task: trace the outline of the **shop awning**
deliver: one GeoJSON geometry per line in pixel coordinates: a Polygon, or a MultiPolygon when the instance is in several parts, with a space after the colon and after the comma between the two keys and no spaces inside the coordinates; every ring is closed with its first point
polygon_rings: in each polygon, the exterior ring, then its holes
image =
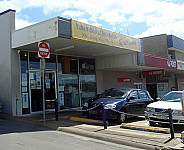
{"type": "Polygon", "coordinates": [[[42,41],[49,43],[50,47],[51,53],[58,54],[74,56],[88,57],[93,58],[99,57],[108,56],[120,55],[139,51],[139,40],[134,38],[117,33],[89,25],[59,17],[57,17],[26,27],[12,32],[12,48],[18,50],[34,51],[38,51],[38,42],[42,41]]]}

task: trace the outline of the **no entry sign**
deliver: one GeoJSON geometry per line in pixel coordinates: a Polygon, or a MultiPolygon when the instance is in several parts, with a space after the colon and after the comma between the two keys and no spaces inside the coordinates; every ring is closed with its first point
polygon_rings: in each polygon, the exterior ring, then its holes
{"type": "Polygon", "coordinates": [[[50,58],[50,48],[48,43],[44,42],[38,42],[38,57],[45,58],[50,58]]]}

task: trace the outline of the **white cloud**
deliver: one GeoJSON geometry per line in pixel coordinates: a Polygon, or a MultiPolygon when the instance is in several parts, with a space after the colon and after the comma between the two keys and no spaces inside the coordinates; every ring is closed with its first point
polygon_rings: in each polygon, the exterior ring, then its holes
{"type": "Polygon", "coordinates": [[[140,34],[135,35],[135,37],[139,38],[143,37],[146,37],[154,35],[163,34],[169,34],[167,35],[171,34],[179,37],[183,39],[184,39],[184,29],[183,31],[184,24],[184,20],[180,21],[174,23],[171,23],[166,25],[162,24],[148,28],[146,31],[140,34]]]}
{"type": "MultiPolygon", "coordinates": [[[[88,19],[84,18],[78,19],[77,21],[83,22],[83,23],[89,24],[88,19]]],[[[76,19],[75,20],[76,20],[76,19]]]]}
{"type": "Polygon", "coordinates": [[[102,24],[96,23],[92,23],[91,25],[102,28],[102,24]]]}
{"type": "Polygon", "coordinates": [[[15,22],[16,30],[33,24],[36,22],[30,22],[26,20],[23,20],[16,18],[15,22]]]}
{"type": "Polygon", "coordinates": [[[62,16],[66,17],[64,16],[70,16],[72,18],[79,17],[84,15],[84,12],[80,11],[72,11],[66,10],[68,11],[64,11],[62,14],[62,16]]]}
{"type": "MultiPolygon", "coordinates": [[[[139,36],[160,34],[164,32],[168,34],[175,34],[179,35],[183,37],[183,31],[179,31],[183,28],[184,14],[184,2],[180,1],[180,4],[173,0],[136,0],[138,1],[132,0],[89,0],[91,1],[83,0],[51,0],[53,1],[47,0],[26,0],[22,1],[18,0],[4,0],[0,2],[0,11],[3,11],[7,9],[15,9],[18,13],[27,8],[41,8],[45,15],[51,14],[53,12],[60,12],[64,16],[69,16],[83,22],[88,23],[94,24],[98,25],[100,21],[100,26],[103,22],[114,27],[118,25],[122,27],[128,27],[128,25],[132,25],[134,23],[145,23],[148,28],[141,34],[140,32],[139,36]]],[[[32,24],[26,20],[24,24],[32,24]]],[[[24,20],[19,20],[20,22],[24,20]]]]}

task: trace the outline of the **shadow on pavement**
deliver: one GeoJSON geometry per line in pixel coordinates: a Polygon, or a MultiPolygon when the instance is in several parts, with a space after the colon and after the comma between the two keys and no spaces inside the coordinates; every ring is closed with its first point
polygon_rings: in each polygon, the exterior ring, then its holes
{"type": "Polygon", "coordinates": [[[70,118],[72,116],[77,116],[82,114],[79,112],[71,112],[67,111],[65,112],[60,112],[58,115],[58,121],[56,121],[55,114],[54,112],[46,112],[46,117],[45,115],[46,120],[44,124],[43,119],[43,114],[34,114],[27,116],[15,117],[5,114],[3,116],[0,120],[0,134],[16,133],[23,132],[29,132],[42,131],[51,130],[55,130],[59,127],[66,127],[75,126],[83,123],[71,121],[70,118]]]}

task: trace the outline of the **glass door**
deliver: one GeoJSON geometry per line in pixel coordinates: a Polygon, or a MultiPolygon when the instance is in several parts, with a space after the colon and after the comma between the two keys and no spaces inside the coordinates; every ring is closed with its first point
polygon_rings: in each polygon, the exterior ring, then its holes
{"type": "MultiPolygon", "coordinates": [[[[38,70],[34,71],[33,70],[29,72],[30,86],[30,99],[31,101],[30,106],[32,114],[34,112],[43,111],[43,100],[42,77],[42,71],[38,70]]],[[[53,109],[55,108],[56,90],[56,72],[54,71],[45,71],[45,85],[44,83],[45,91],[45,109],[53,109]]]]}
{"type": "Polygon", "coordinates": [[[43,101],[42,86],[42,72],[38,70],[36,71],[31,71],[29,72],[30,88],[30,104],[31,112],[35,112],[42,111],[43,109],[43,101]]]}
{"type": "Polygon", "coordinates": [[[56,92],[57,94],[56,89],[56,72],[54,71],[45,71],[45,105],[46,109],[55,109],[55,106],[56,92]]]}

